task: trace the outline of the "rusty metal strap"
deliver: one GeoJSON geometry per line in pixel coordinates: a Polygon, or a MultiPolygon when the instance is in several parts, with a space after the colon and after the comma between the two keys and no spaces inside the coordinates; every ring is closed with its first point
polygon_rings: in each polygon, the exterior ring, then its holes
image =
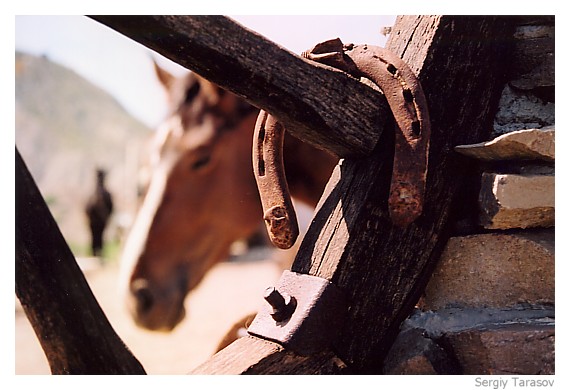
{"type": "Polygon", "coordinates": [[[285,129],[275,118],[262,110],[259,115],[255,126],[253,148],[253,168],[262,203],[264,214],[264,219],[271,242],[280,249],[288,249],[294,244],[299,233],[296,215],[291,199],[285,175],[283,160],[283,146],[285,129]]]}

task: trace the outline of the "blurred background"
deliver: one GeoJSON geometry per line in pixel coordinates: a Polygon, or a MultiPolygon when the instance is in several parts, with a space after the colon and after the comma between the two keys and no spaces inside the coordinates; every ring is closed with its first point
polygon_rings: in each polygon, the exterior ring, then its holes
{"type": "MultiPolygon", "coordinates": [[[[250,297],[259,297],[269,280],[277,278],[281,272],[270,265],[245,265],[227,264],[215,269],[189,299],[193,300],[191,317],[170,334],[156,334],[136,328],[116,298],[117,264],[124,241],[140,204],[145,178],[144,168],[148,158],[148,144],[154,130],[166,116],[166,96],[154,73],[153,60],[176,75],[182,75],[186,70],[137,43],[84,16],[15,16],[15,142],[72,251],[79,259],[93,291],[117,332],[141,362],[148,373],[183,374],[210,356],[229,324],[257,308],[258,302],[250,297]],[[105,245],[100,259],[91,258],[89,229],[84,209],[88,198],[95,188],[97,168],[107,171],[106,186],[113,197],[114,208],[109,225],[105,231],[105,245]],[[236,291],[232,299],[242,303],[216,307],[208,298],[209,292],[220,283],[236,291]],[[244,284],[252,274],[255,278],[244,284]]],[[[365,43],[384,46],[386,37],[380,33],[383,26],[392,26],[395,16],[230,16],[238,22],[297,54],[324,40],[339,37],[346,43],[365,43]]],[[[48,374],[50,369],[23,312],[16,307],[16,374],[48,374]]]]}

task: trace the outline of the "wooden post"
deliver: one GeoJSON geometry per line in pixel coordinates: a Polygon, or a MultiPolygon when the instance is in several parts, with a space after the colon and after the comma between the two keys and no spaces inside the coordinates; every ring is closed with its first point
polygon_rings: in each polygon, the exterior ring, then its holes
{"type": "Polygon", "coordinates": [[[426,93],[432,122],[432,132],[425,204],[422,216],[405,230],[391,224],[386,208],[390,171],[389,133],[384,132],[375,154],[366,159],[346,160],[336,169],[328,186],[328,196],[322,201],[317,217],[306,236],[292,270],[326,278],[348,293],[352,304],[341,336],[334,344],[335,353],[347,364],[365,372],[377,370],[399,329],[400,324],[409,314],[417,302],[446,243],[454,220],[452,211],[467,193],[469,173],[475,167],[454,152],[452,147],[466,140],[484,140],[489,137],[506,71],[505,57],[509,56],[508,43],[513,38],[508,18],[486,17],[398,17],[386,46],[403,58],[417,74],[426,93]]]}
{"type": "Polygon", "coordinates": [[[45,353],[53,374],[145,374],[143,367],[127,348],[115,332],[98,304],[35,183],[16,148],[16,254],[15,261],[16,293],[45,353]]]}

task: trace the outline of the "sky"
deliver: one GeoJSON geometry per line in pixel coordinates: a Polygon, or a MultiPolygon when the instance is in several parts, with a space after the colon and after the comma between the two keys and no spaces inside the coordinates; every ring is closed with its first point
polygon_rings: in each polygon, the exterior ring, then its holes
{"type": "MultiPolygon", "coordinates": [[[[53,61],[68,67],[114,96],[127,111],[152,128],[156,127],[165,115],[165,96],[154,74],[152,63],[152,58],[175,74],[183,74],[186,70],[167,59],[107,27],[85,16],[51,16],[41,15],[39,16],[15,16],[15,49],[27,53],[46,56],[53,61]]],[[[381,27],[393,24],[396,16],[249,16],[229,16],[245,26],[263,35],[276,43],[297,54],[324,40],[339,37],[346,43],[366,43],[384,46],[386,38],[380,32],[381,27]]]]}

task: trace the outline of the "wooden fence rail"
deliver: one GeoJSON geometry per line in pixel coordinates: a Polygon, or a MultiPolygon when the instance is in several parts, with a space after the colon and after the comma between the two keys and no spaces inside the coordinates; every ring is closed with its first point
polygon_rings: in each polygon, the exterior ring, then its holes
{"type": "Polygon", "coordinates": [[[385,99],[379,92],[342,72],[304,59],[286,50],[261,36],[222,16],[91,16],[96,20],[110,27],[219,85],[237,94],[256,106],[274,114],[288,129],[293,135],[322,149],[326,149],[340,156],[369,154],[377,143],[389,112],[385,99]]]}

